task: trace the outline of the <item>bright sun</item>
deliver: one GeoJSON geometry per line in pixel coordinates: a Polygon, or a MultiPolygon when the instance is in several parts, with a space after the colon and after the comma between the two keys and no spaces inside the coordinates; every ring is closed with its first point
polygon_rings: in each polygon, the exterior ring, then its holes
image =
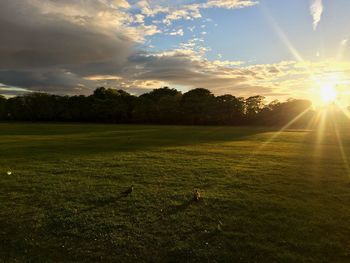
{"type": "Polygon", "coordinates": [[[320,96],[321,100],[324,104],[328,104],[332,103],[336,101],[338,95],[337,90],[335,86],[336,85],[329,84],[327,85],[323,85],[325,86],[320,87],[320,96]]]}

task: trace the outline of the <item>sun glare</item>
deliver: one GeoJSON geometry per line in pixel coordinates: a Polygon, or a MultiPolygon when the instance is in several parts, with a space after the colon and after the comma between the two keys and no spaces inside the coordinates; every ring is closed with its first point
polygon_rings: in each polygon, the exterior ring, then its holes
{"type": "Polygon", "coordinates": [[[327,85],[325,85],[320,88],[320,96],[322,103],[327,104],[329,104],[335,102],[337,98],[338,94],[337,95],[337,90],[335,86],[336,85],[329,84],[327,85]]]}

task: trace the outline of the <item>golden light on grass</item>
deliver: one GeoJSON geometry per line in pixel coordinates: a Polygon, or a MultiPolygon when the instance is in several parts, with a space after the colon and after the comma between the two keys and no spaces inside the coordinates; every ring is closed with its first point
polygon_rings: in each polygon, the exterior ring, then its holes
{"type": "Polygon", "coordinates": [[[349,164],[347,155],[343,144],[343,140],[341,137],[339,130],[340,130],[337,123],[334,119],[332,119],[334,127],[335,135],[336,133],[336,138],[338,143],[338,147],[343,161],[344,166],[348,175],[349,177],[350,175],[350,166],[349,164]]]}
{"type": "Polygon", "coordinates": [[[344,143],[344,138],[341,132],[342,128],[339,126],[344,126],[345,124],[344,120],[342,119],[345,115],[350,120],[350,116],[347,109],[339,103],[340,95],[339,91],[336,89],[336,85],[335,84],[331,85],[326,85],[321,87],[320,92],[320,96],[322,100],[324,107],[318,110],[317,116],[317,127],[316,125],[317,138],[315,146],[315,153],[319,155],[324,155],[325,153],[323,147],[324,142],[327,136],[333,135],[335,138],[337,143],[336,147],[337,147],[341,156],[344,167],[346,171],[346,173],[350,178],[350,165],[348,155],[344,143]]]}
{"type": "Polygon", "coordinates": [[[264,148],[270,144],[278,137],[289,128],[304,116],[311,110],[311,107],[309,107],[294,118],[284,126],[276,132],[273,133],[273,135],[259,146],[256,151],[255,150],[249,158],[249,159],[255,156],[261,152],[264,148]]]}

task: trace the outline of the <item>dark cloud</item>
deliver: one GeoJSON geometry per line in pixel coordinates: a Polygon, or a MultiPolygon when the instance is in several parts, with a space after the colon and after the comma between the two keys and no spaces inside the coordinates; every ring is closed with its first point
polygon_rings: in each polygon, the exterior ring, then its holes
{"type": "Polygon", "coordinates": [[[30,90],[35,91],[41,91],[59,94],[74,94],[79,93],[81,94],[88,93],[92,90],[89,89],[94,82],[86,80],[72,73],[59,70],[49,71],[39,70],[37,71],[0,71],[0,79],[2,83],[16,87],[23,87],[30,90]]]}
{"type": "Polygon", "coordinates": [[[211,62],[205,61],[194,60],[189,56],[180,52],[176,52],[168,54],[159,54],[155,55],[144,53],[132,56],[129,61],[129,69],[125,69],[126,75],[138,80],[156,80],[189,87],[200,87],[210,89],[217,93],[233,93],[237,92],[241,93],[258,92],[267,92],[271,89],[255,85],[248,85],[247,82],[257,74],[251,69],[240,69],[242,68],[232,69],[222,68],[213,66],[211,62]],[[137,71],[134,70],[137,65],[137,71]]]}
{"type": "MultiPolygon", "coordinates": [[[[0,33],[1,37],[0,46],[0,83],[35,89],[45,88],[56,91],[53,87],[71,89],[84,80],[78,81],[79,77],[96,71],[108,70],[116,72],[125,62],[132,49],[134,42],[120,32],[116,31],[112,32],[108,31],[104,32],[98,25],[89,27],[76,21],[76,17],[68,17],[41,9],[30,0],[2,0],[0,11],[0,33]]],[[[70,1],[62,1],[60,5],[70,1]]]]}

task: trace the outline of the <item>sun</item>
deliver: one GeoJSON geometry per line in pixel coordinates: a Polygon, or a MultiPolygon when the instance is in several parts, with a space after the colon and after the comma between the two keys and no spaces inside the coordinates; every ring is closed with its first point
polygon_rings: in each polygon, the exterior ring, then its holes
{"type": "Polygon", "coordinates": [[[336,101],[337,97],[338,97],[338,93],[336,87],[336,85],[332,84],[328,84],[320,87],[320,98],[323,104],[330,104],[336,101]]]}

